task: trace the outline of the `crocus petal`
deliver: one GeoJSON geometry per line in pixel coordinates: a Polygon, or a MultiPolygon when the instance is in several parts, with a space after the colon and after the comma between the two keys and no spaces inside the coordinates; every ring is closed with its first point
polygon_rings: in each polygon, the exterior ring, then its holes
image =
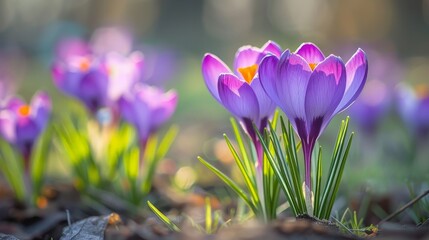
{"type": "Polygon", "coordinates": [[[156,130],[167,121],[169,120],[175,111],[178,101],[178,96],[176,92],[174,91],[170,91],[168,92],[163,94],[162,99],[162,104],[158,107],[154,109],[152,109],[152,113],[151,122],[152,122],[151,131],[155,131],[156,130]]]}
{"type": "Polygon", "coordinates": [[[302,43],[298,48],[295,53],[299,55],[305,59],[309,64],[317,64],[325,59],[325,57],[321,50],[314,44],[312,43],[302,43]]]}
{"type": "Polygon", "coordinates": [[[417,129],[428,130],[429,126],[429,95],[428,97],[421,99],[418,104],[416,109],[418,110],[415,113],[415,117],[414,121],[415,121],[417,125],[417,129]]]}
{"type": "Polygon", "coordinates": [[[276,43],[273,41],[270,40],[261,47],[263,48],[261,48],[264,53],[270,53],[276,56],[276,57],[280,57],[282,53],[281,47],[276,43]]]}
{"type": "Polygon", "coordinates": [[[57,62],[53,64],[51,71],[53,77],[54,83],[59,89],[67,94],[72,96],[77,97],[79,90],[78,88],[80,83],[81,79],[85,73],[80,72],[76,71],[67,71],[67,70],[63,68],[65,67],[63,63],[57,62]]]}
{"type": "Polygon", "coordinates": [[[273,114],[276,107],[276,105],[264,90],[261,84],[261,80],[259,78],[255,78],[250,85],[252,88],[255,94],[259,104],[259,115],[261,119],[264,118],[269,117],[273,114]]]}
{"type": "Polygon", "coordinates": [[[16,129],[16,143],[21,150],[27,149],[27,151],[30,150],[32,145],[39,135],[41,131],[41,130],[36,123],[31,119],[27,117],[28,118],[20,118],[17,120],[16,129]]]}
{"type": "Polygon", "coordinates": [[[113,52],[106,55],[105,61],[106,66],[109,77],[108,92],[108,96],[110,100],[115,101],[123,94],[131,89],[131,88],[140,78],[142,69],[143,59],[143,54],[136,52],[129,56],[124,56],[119,54],[115,52],[113,52]]]}
{"type": "Polygon", "coordinates": [[[17,97],[11,97],[6,104],[5,108],[15,113],[15,112],[19,111],[18,110],[21,106],[26,104],[21,98],[17,97]]]}
{"type": "Polygon", "coordinates": [[[313,137],[317,138],[320,133],[332,117],[334,111],[340,102],[345,90],[346,80],[346,72],[344,64],[340,58],[332,55],[327,58],[316,67],[311,76],[307,88],[305,100],[305,108],[309,129],[315,124],[315,120],[320,125],[319,121],[323,121],[320,131],[313,137]]]}
{"type": "Polygon", "coordinates": [[[51,99],[50,98],[48,94],[44,92],[40,92],[35,94],[31,102],[32,115],[35,122],[39,128],[40,129],[44,129],[49,119],[52,107],[51,99]]]}
{"type": "Polygon", "coordinates": [[[217,101],[221,102],[218,91],[218,79],[221,74],[226,73],[231,73],[231,70],[227,67],[225,63],[216,56],[212,54],[206,54],[203,59],[202,64],[202,72],[205,83],[210,92],[217,101]]]}
{"type": "Polygon", "coordinates": [[[276,85],[279,94],[280,106],[285,113],[292,122],[292,123],[297,119],[306,120],[305,107],[305,99],[307,86],[311,75],[311,70],[309,66],[305,60],[300,56],[296,54],[291,54],[287,60],[283,61],[283,64],[279,66],[279,76],[276,85]]]}
{"type": "Polygon", "coordinates": [[[119,108],[121,112],[122,117],[128,122],[133,125],[136,129],[140,140],[145,140],[149,135],[150,115],[150,111],[149,106],[145,103],[139,100],[137,96],[133,95],[123,95],[118,101],[119,108]]]}
{"type": "Polygon", "coordinates": [[[237,70],[240,68],[244,68],[257,64],[261,61],[263,56],[264,56],[262,50],[258,48],[250,46],[244,46],[240,48],[239,48],[237,52],[236,53],[233,68],[234,71],[237,76],[241,76],[241,73],[237,70]]]}
{"type": "Polygon", "coordinates": [[[247,83],[242,81],[232,74],[222,74],[219,78],[219,96],[222,102],[226,109],[227,109],[236,116],[240,118],[248,118],[254,121],[259,120],[259,104],[256,96],[253,90],[247,83]]]}
{"type": "Polygon", "coordinates": [[[259,67],[258,72],[259,78],[262,86],[265,91],[266,94],[278,105],[282,104],[281,103],[278,96],[277,87],[277,71],[279,60],[276,56],[272,55],[267,55],[269,56],[264,57],[259,67]]]}
{"type": "Polygon", "coordinates": [[[15,127],[16,117],[14,113],[12,111],[8,110],[3,110],[1,111],[0,112],[0,133],[3,138],[9,142],[13,143],[14,142],[16,138],[15,127]]]}
{"type": "Polygon", "coordinates": [[[86,74],[82,79],[79,86],[79,93],[78,98],[84,102],[90,111],[94,112],[105,105],[107,100],[107,93],[108,81],[107,76],[104,72],[97,70],[93,70],[86,74]]]}
{"type": "Polygon", "coordinates": [[[346,64],[347,81],[345,93],[335,113],[340,112],[344,110],[348,107],[354,102],[361,92],[365,84],[367,76],[368,68],[368,63],[365,52],[361,49],[358,49],[357,51],[346,64]]]}

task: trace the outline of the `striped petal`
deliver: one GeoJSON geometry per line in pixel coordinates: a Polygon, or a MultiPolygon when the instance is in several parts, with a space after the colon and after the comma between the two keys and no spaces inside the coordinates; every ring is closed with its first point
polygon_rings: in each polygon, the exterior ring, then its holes
{"type": "Polygon", "coordinates": [[[258,70],[258,73],[261,84],[265,92],[268,96],[270,98],[278,105],[280,105],[280,102],[277,90],[277,71],[279,60],[276,56],[270,55],[268,55],[262,60],[258,70]]]}
{"type": "Polygon", "coordinates": [[[264,118],[268,117],[268,118],[272,116],[276,107],[276,105],[263,89],[260,78],[255,78],[250,85],[254,92],[258,101],[259,105],[259,115],[261,119],[264,118]]]}
{"type": "Polygon", "coordinates": [[[257,64],[261,61],[263,56],[264,56],[262,50],[256,47],[248,46],[243,46],[236,53],[233,67],[234,71],[237,76],[241,76],[240,72],[237,70],[240,68],[246,68],[253,65],[257,64]]]}
{"type": "Polygon", "coordinates": [[[256,96],[251,86],[237,78],[234,74],[222,74],[219,78],[219,95],[223,105],[227,109],[234,115],[240,118],[248,118],[256,122],[259,120],[259,104],[256,96]]]}
{"type": "Polygon", "coordinates": [[[273,41],[270,40],[261,47],[263,48],[261,48],[264,53],[269,53],[275,55],[276,57],[280,57],[282,53],[281,47],[276,43],[273,41]]]}
{"type": "Polygon", "coordinates": [[[280,106],[285,113],[288,117],[293,122],[297,119],[306,120],[305,105],[306,90],[311,74],[311,70],[309,66],[305,60],[300,56],[296,54],[291,54],[287,60],[283,62],[283,64],[279,66],[279,74],[278,81],[276,86],[279,92],[279,99],[281,103],[280,106]]]}
{"type": "Polygon", "coordinates": [[[203,59],[202,62],[202,72],[205,83],[210,92],[217,101],[221,102],[220,97],[219,99],[218,82],[219,76],[224,73],[231,73],[231,71],[225,64],[225,63],[216,56],[212,54],[206,54],[203,59]]]}
{"type": "MultiPolygon", "coordinates": [[[[319,131],[315,133],[314,132],[312,137],[317,138],[323,129],[331,119],[335,110],[340,102],[344,93],[346,84],[346,72],[344,64],[340,58],[332,55],[327,58],[316,67],[311,76],[307,88],[305,102],[305,108],[307,120],[307,125],[309,129],[316,124],[321,124],[319,131]]],[[[313,134],[309,131],[311,136],[313,134]]]]}
{"type": "Polygon", "coordinates": [[[342,111],[349,107],[357,98],[361,92],[365,84],[367,76],[368,68],[368,63],[367,58],[365,53],[362,49],[358,49],[357,51],[346,64],[347,81],[345,93],[338,107],[335,112],[337,113],[342,111]]]}
{"type": "Polygon", "coordinates": [[[299,55],[305,59],[309,64],[317,64],[325,59],[325,57],[321,50],[314,44],[312,43],[302,43],[298,48],[295,53],[299,55]]]}

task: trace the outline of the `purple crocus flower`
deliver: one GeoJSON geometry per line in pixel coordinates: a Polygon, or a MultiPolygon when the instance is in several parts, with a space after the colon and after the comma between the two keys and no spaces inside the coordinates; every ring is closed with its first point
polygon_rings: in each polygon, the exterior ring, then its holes
{"type": "Polygon", "coordinates": [[[46,126],[51,114],[51,101],[49,95],[43,92],[39,92],[33,96],[30,105],[25,104],[20,98],[14,97],[7,102],[6,106],[0,113],[0,133],[3,138],[17,147],[22,154],[26,163],[28,163],[32,148],[35,142],[46,126]]]}
{"type": "Polygon", "coordinates": [[[389,108],[391,101],[388,88],[383,82],[376,80],[366,81],[365,87],[362,92],[359,98],[347,111],[353,120],[362,131],[368,135],[372,135],[375,131],[380,122],[383,117],[387,112],[389,108]]]}
{"type": "Polygon", "coordinates": [[[303,43],[293,54],[287,49],[280,57],[274,56],[268,56],[263,59],[259,69],[259,76],[263,87],[267,94],[285,113],[302,141],[305,163],[305,185],[311,193],[311,156],[316,141],[334,115],[350,106],[360,93],[366,80],[367,72],[367,60],[365,54],[360,48],[345,65],[340,57],[332,55],[325,57],[321,50],[315,45],[311,43],[303,43]]]}
{"type": "Polygon", "coordinates": [[[113,107],[120,96],[126,92],[139,80],[143,63],[143,57],[141,53],[135,52],[127,56],[112,52],[102,57],[91,54],[85,55],[69,55],[65,58],[60,58],[53,64],[52,72],[55,85],[64,92],[82,101],[89,111],[94,114],[103,107],[113,107]]]}
{"type": "Polygon", "coordinates": [[[142,85],[136,85],[131,92],[122,96],[118,102],[122,117],[136,128],[141,147],[144,148],[149,136],[161,127],[165,122],[171,118],[176,108],[178,100],[178,97],[176,92],[172,90],[165,92],[160,89],[141,84],[142,85]]]}
{"type": "Polygon", "coordinates": [[[99,59],[91,55],[73,55],[62,59],[61,58],[56,60],[53,65],[52,70],[53,79],[55,84],[59,89],[83,102],[85,106],[89,109],[91,113],[96,113],[101,108],[107,106],[108,102],[108,95],[107,93],[108,89],[109,71],[105,64],[99,59]]]}
{"type": "Polygon", "coordinates": [[[261,130],[267,126],[268,120],[272,115],[276,107],[274,103],[268,96],[263,89],[261,83],[262,81],[258,75],[258,70],[260,62],[266,55],[271,54],[278,57],[281,53],[280,47],[272,41],[268,41],[265,45],[260,48],[249,46],[243,46],[236,53],[232,72],[225,63],[216,56],[212,54],[206,54],[203,59],[202,64],[202,73],[207,87],[214,98],[236,117],[238,118],[243,127],[254,143],[258,156],[257,168],[261,170],[262,164],[262,149],[252,125],[254,123],[261,130]]]}
{"type": "Polygon", "coordinates": [[[398,87],[398,111],[402,119],[410,131],[416,138],[418,140],[427,137],[429,134],[429,86],[425,85],[419,85],[414,89],[409,86],[405,84],[400,84],[398,87]]]}
{"type": "Polygon", "coordinates": [[[139,52],[134,52],[127,56],[113,52],[106,55],[104,59],[104,63],[108,71],[109,82],[108,87],[108,97],[110,101],[114,102],[118,100],[120,96],[129,91],[135,83],[136,83],[140,80],[143,67],[143,55],[139,52]]]}

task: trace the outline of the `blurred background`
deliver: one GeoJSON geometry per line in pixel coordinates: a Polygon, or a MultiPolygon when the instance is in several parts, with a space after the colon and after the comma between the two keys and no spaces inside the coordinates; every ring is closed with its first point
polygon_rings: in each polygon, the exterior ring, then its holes
{"type": "MultiPolygon", "coordinates": [[[[133,0],[0,0],[0,75],[3,95],[16,93],[28,100],[39,89],[45,90],[53,96],[55,114],[72,111],[80,104],[56,89],[52,82],[50,69],[57,44],[64,38],[77,37],[89,40],[96,29],[108,26],[121,26],[129,30],[134,40],[133,49],[142,51],[149,63],[154,52],[169,56],[168,64],[161,61],[155,64],[167,65],[160,80],[167,89],[177,89],[179,96],[179,107],[170,123],[178,124],[181,130],[170,154],[170,159],[161,170],[184,175],[184,179],[190,176],[205,176],[189,179],[204,185],[216,180],[214,175],[200,173],[207,170],[197,162],[196,156],[201,155],[212,160],[220,159],[227,170],[232,160],[223,142],[222,133],[230,133],[229,114],[210,94],[205,85],[201,73],[201,60],[206,51],[215,54],[231,66],[237,48],[248,44],[260,47],[268,40],[276,41],[283,49],[295,50],[302,42],[310,41],[316,43],[327,55],[331,53],[341,56],[346,62],[359,46],[366,51],[369,61],[368,83],[356,106],[333,120],[320,142],[325,149],[325,158],[328,162],[340,120],[351,114],[352,129],[356,134],[342,186],[345,193],[356,193],[368,191],[378,193],[407,189],[407,183],[416,183],[420,188],[429,177],[428,136],[417,136],[401,117],[396,91],[399,83],[405,82],[413,86],[423,86],[429,82],[429,0],[402,1],[398,0],[361,0],[351,1],[331,0],[327,1],[309,0],[183,0],[179,1],[133,0]],[[359,101],[370,106],[369,111],[366,107],[359,108],[359,101]]],[[[51,158],[50,169],[61,168],[61,159],[51,158]]]]}

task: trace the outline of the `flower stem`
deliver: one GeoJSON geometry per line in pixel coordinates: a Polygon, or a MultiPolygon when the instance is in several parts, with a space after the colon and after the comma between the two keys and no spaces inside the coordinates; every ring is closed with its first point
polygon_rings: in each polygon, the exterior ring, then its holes
{"type": "Polygon", "coordinates": [[[307,143],[303,142],[303,147],[305,166],[305,184],[307,188],[311,191],[311,169],[312,153],[314,145],[315,144],[307,143]]]}
{"type": "Polygon", "coordinates": [[[305,182],[303,187],[303,191],[304,193],[307,212],[307,214],[312,215],[313,215],[313,194],[312,190],[311,173],[311,169],[312,153],[314,146],[314,142],[307,143],[303,142],[303,148],[305,164],[305,182]]]}

